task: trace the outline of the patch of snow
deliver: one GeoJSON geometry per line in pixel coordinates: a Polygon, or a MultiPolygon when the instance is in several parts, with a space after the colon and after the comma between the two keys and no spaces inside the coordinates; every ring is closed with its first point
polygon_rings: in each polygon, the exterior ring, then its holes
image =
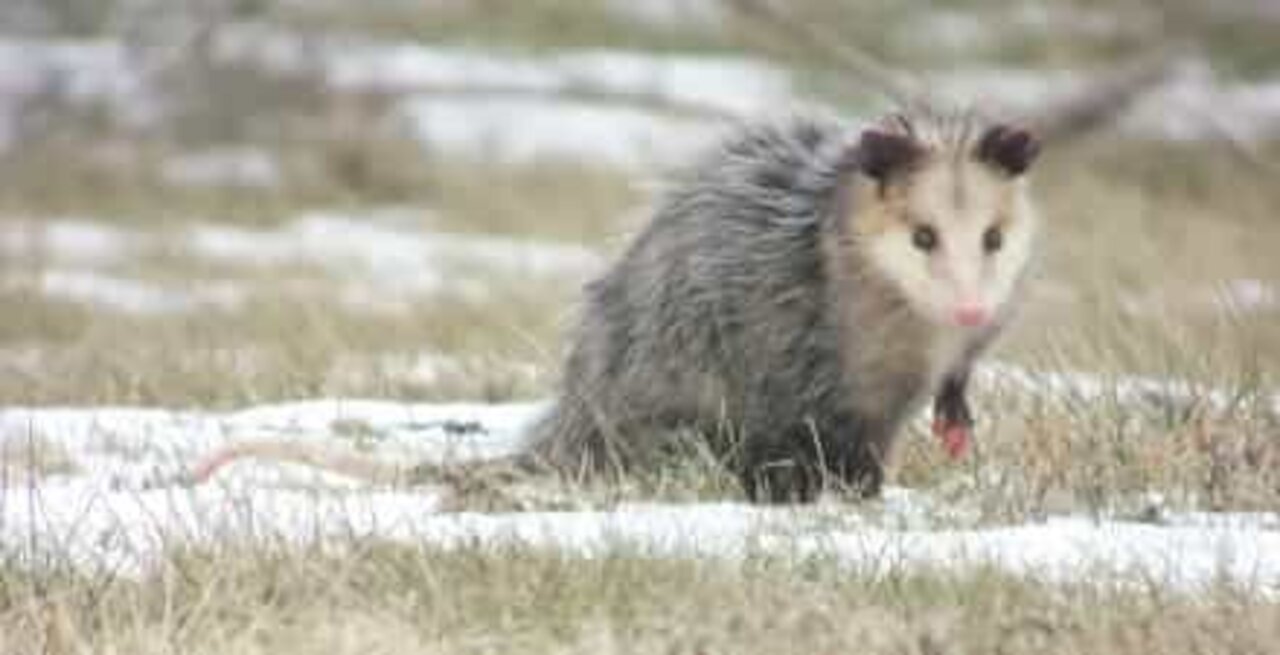
{"type": "Polygon", "coordinates": [[[1182,512],[1160,517],[1160,524],[1182,527],[1229,528],[1239,528],[1276,531],[1280,531],[1280,514],[1263,512],[1221,512],[1217,513],[1203,512],[1182,512]]]}
{"type": "MultiPolygon", "coordinates": [[[[1145,95],[1120,118],[1117,129],[1126,136],[1149,140],[1191,142],[1220,140],[1225,129],[1233,138],[1248,141],[1264,141],[1280,137],[1280,78],[1243,83],[1223,81],[1205,61],[1192,58],[1179,62],[1169,80],[1145,95]]],[[[1089,76],[1079,71],[1012,68],[965,68],[923,75],[928,89],[938,97],[961,106],[995,107],[1014,114],[1033,115],[1039,110],[1076,94],[1088,83],[1089,76]]]]}
{"type": "MultiPolygon", "coordinates": [[[[404,99],[397,114],[410,117],[416,136],[451,151],[467,148],[521,159],[545,150],[552,156],[574,156],[630,165],[645,161],[647,152],[684,142],[694,128],[717,124],[727,117],[750,117],[775,113],[801,103],[790,71],[765,62],[744,58],[655,54],[612,50],[589,50],[539,57],[477,49],[368,42],[323,42],[313,45],[331,87],[339,91],[375,92],[404,99]],[[634,144],[639,139],[660,144],[620,155],[618,142],[634,144]],[[679,119],[655,108],[664,106],[687,114],[679,119]],[[590,150],[591,143],[600,143],[599,151],[590,150]]],[[[1192,58],[1182,64],[1170,81],[1144,98],[1119,124],[1126,134],[1149,139],[1202,140],[1219,138],[1224,125],[1241,140],[1275,138],[1280,129],[1280,80],[1240,83],[1224,82],[1204,61],[1192,58]]],[[[926,86],[944,100],[1030,114],[1080,88],[1092,75],[1083,71],[970,67],[923,74],[926,86]]],[[[1033,12],[1013,16],[1029,26],[1048,19],[1033,12]]],[[[1101,29],[1100,17],[1089,13],[1071,19],[1101,29]]],[[[955,26],[938,29],[965,30],[955,26]]]]}
{"type": "Polygon", "coordinates": [[[1028,2],[1000,10],[1007,11],[1008,24],[1039,35],[1049,35],[1059,38],[1069,34],[1098,37],[1113,37],[1120,34],[1146,31],[1158,25],[1159,17],[1153,13],[1137,12],[1131,9],[1126,12],[1054,2],[1028,2]]]}
{"type": "Polygon", "coordinates": [[[1118,125],[1126,134],[1147,139],[1193,143],[1221,139],[1224,132],[1235,139],[1248,142],[1273,140],[1280,137],[1280,80],[1275,78],[1247,83],[1224,83],[1204,61],[1192,60],[1181,66],[1170,81],[1142,98],[1118,125]]]}
{"type": "Polygon", "coordinates": [[[658,55],[611,51],[595,51],[559,57],[559,62],[570,88],[597,89],[669,102],[678,106],[703,107],[733,115],[748,115],[774,112],[796,101],[789,72],[760,61],[729,57],[658,55]]]}
{"type": "Polygon", "coordinates": [[[249,265],[317,264],[340,272],[369,271],[379,279],[418,278],[442,267],[467,265],[524,275],[587,275],[603,264],[597,252],[571,244],[496,235],[439,233],[424,229],[429,211],[392,209],[353,214],[312,212],[272,229],[253,229],[217,223],[194,223],[175,236],[76,219],[31,221],[19,219],[5,220],[0,226],[0,253],[13,258],[28,258],[42,264],[108,266],[126,262],[147,248],[165,247],[166,251],[249,265]]]}
{"type": "MultiPolygon", "coordinates": [[[[304,441],[344,439],[344,425],[362,433],[373,452],[412,455],[417,460],[499,456],[515,449],[524,427],[544,410],[540,404],[518,403],[504,405],[454,404],[411,404],[355,399],[319,399],[258,407],[227,413],[186,412],[130,407],[0,409],[0,440],[23,439],[36,435],[62,445],[96,484],[106,488],[139,490],[157,481],[172,479],[187,471],[198,457],[226,443],[270,437],[304,441]]],[[[254,479],[257,467],[250,462],[241,470],[231,469],[228,476],[254,479]]]]}
{"type": "Polygon", "coordinates": [[[184,312],[210,306],[233,309],[252,295],[252,285],[237,279],[193,280],[186,284],[156,282],[95,270],[126,265],[147,249],[163,248],[168,253],[251,267],[312,266],[338,279],[325,289],[351,309],[394,312],[406,310],[427,294],[445,293],[481,299],[491,292],[494,275],[583,280],[603,266],[600,255],[585,247],[518,237],[439,233],[422,229],[423,211],[387,210],[357,215],[315,212],[273,229],[253,229],[210,223],[197,223],[174,235],[76,220],[6,221],[0,227],[0,254],[17,262],[30,262],[31,276],[45,295],[141,313],[184,312]]]}
{"type": "Polygon", "coordinates": [[[1095,402],[1111,398],[1124,403],[1139,403],[1148,401],[1185,403],[1204,398],[1210,402],[1225,403],[1227,392],[1184,380],[1172,380],[1130,375],[1109,377],[1081,372],[1034,371],[1020,366],[991,362],[981,365],[975,373],[984,385],[1021,393],[1029,393],[1066,402],[1095,402]]]}
{"type": "Polygon", "coordinates": [[[0,252],[10,261],[25,259],[41,263],[92,265],[102,265],[115,262],[129,254],[131,245],[128,235],[116,227],[83,219],[33,220],[8,219],[0,230],[0,252]]]}
{"type": "Polygon", "coordinates": [[[413,224],[423,213],[408,211],[388,211],[360,216],[318,212],[307,214],[277,229],[255,230],[212,224],[199,225],[189,230],[186,243],[191,253],[210,259],[274,265],[285,263],[310,262],[345,270],[366,269],[385,279],[411,279],[423,275],[443,262],[455,263],[464,261],[477,266],[531,274],[580,273],[593,270],[600,265],[599,255],[583,247],[524,238],[428,232],[413,224]]]}
{"type": "Polygon", "coordinates": [[[372,45],[352,48],[336,57],[330,70],[335,89],[383,92],[404,97],[392,117],[427,147],[449,153],[490,156],[504,162],[526,162],[544,157],[599,161],[628,168],[678,162],[714,140],[727,117],[774,113],[797,102],[787,72],[767,64],[740,58],[657,55],[619,51],[595,50],[545,57],[531,57],[457,48],[372,45]]]}
{"type": "Polygon", "coordinates": [[[723,26],[728,14],[723,0],[649,0],[645,2],[636,2],[632,0],[605,0],[604,4],[608,11],[617,16],[639,23],[651,26],[671,29],[691,29],[712,30],[723,26]]]}
{"type": "Polygon", "coordinates": [[[52,269],[40,272],[38,287],[43,296],[105,307],[138,314],[162,314],[187,312],[206,307],[228,308],[239,305],[244,299],[240,289],[230,284],[208,284],[176,286],[141,281],[89,271],[63,270],[52,269]]]}
{"type": "Polygon", "coordinates": [[[874,529],[836,534],[806,536],[790,546],[802,553],[834,556],[862,570],[885,573],[907,566],[950,568],[958,564],[982,564],[1042,581],[1077,584],[1110,580],[1159,583],[1183,590],[1199,590],[1225,580],[1271,596],[1280,591],[1280,560],[1272,550],[1280,545],[1280,532],[1242,528],[1186,528],[1072,518],[1054,518],[1039,524],[1027,524],[994,529],[894,532],[874,529]]]}
{"type": "Polygon", "coordinates": [[[465,48],[430,47],[413,44],[364,44],[335,49],[328,74],[335,89],[395,94],[502,93],[522,92],[547,95],[559,93],[612,94],[642,102],[663,103],[709,112],[742,115],[770,112],[796,101],[789,72],[765,62],[737,57],[656,54],[615,50],[581,50],[550,56],[535,56],[465,48]]]}
{"type": "Polygon", "coordinates": [[[1060,517],[1043,522],[992,528],[938,529],[928,524],[919,492],[890,489],[880,507],[888,520],[869,519],[864,507],[825,503],[807,507],[775,508],[724,502],[680,505],[632,503],[601,511],[438,514],[438,489],[297,488],[298,479],[264,474],[267,465],[248,460],[234,465],[212,483],[186,489],[155,484],[189,468],[195,456],[231,440],[281,436],[302,440],[334,440],[355,424],[374,453],[423,458],[490,457],[511,451],[544,405],[412,405],[373,401],[330,399],[251,408],[227,414],[121,408],[0,410],[0,439],[39,437],[67,447],[82,474],[49,477],[34,484],[0,490],[0,549],[32,566],[63,564],[141,574],[176,546],[333,542],[370,537],[459,547],[505,543],[558,548],[588,556],[623,546],[661,555],[739,558],[751,554],[828,557],[862,573],[882,574],[910,567],[962,568],[979,564],[1052,582],[1085,583],[1108,580],[1158,583],[1189,592],[1225,580],[1262,595],[1280,593],[1280,533],[1273,513],[1220,522],[1204,515],[1175,516],[1161,525],[1060,517]]]}
{"type": "Polygon", "coordinates": [[[1234,316],[1275,312],[1280,309],[1280,294],[1274,282],[1258,279],[1243,278],[1228,280],[1214,284],[1174,289],[1159,289],[1140,295],[1125,295],[1120,297],[1121,306],[1126,312],[1137,315],[1201,312],[1209,314],[1225,314],[1234,316]]]}
{"type": "Polygon", "coordinates": [[[66,40],[2,39],[0,43],[0,92],[7,96],[29,96],[44,92],[50,83],[56,83],[60,90],[75,98],[121,98],[136,91],[138,79],[130,72],[125,51],[118,41],[106,40],[66,40]]]}
{"type": "Polygon", "coordinates": [[[583,280],[602,265],[599,255],[583,247],[511,237],[434,233],[413,227],[412,216],[394,212],[363,217],[321,213],[309,214],[275,230],[255,230],[207,224],[189,230],[185,247],[194,255],[212,260],[262,266],[276,266],[289,263],[314,265],[343,279],[338,296],[349,308],[377,311],[402,311],[422,295],[442,292],[483,299],[491,288],[485,280],[495,273],[539,277],[564,277],[583,280]]]}
{"type": "MultiPolygon", "coordinates": [[[[437,121],[451,127],[419,127],[418,135],[456,148],[465,145],[488,149],[485,141],[474,134],[517,132],[525,112],[533,112],[536,123],[571,133],[561,141],[589,142],[596,133],[572,134],[585,109],[579,105],[600,106],[600,111],[625,110],[627,118],[610,118],[628,135],[642,119],[651,135],[661,127],[676,130],[667,140],[678,143],[686,125],[648,106],[665,106],[695,115],[745,117],[774,113],[802,102],[789,70],[760,60],[717,56],[667,55],[616,50],[578,50],[546,57],[462,47],[439,47],[330,38],[306,39],[260,27],[241,36],[228,54],[265,67],[320,70],[334,91],[374,92],[406,101],[397,111],[414,115],[439,102],[437,121]],[[483,115],[488,126],[474,129],[461,120],[469,110],[483,115]],[[611,99],[615,102],[581,103],[575,97],[611,99]]],[[[1280,127],[1280,79],[1245,83],[1225,81],[1202,60],[1189,57],[1166,84],[1148,95],[1120,122],[1122,132],[1148,139],[1210,140],[1219,138],[1224,125],[1239,139],[1275,139],[1280,127]]],[[[922,74],[926,87],[948,101],[1031,113],[1078,89],[1094,74],[1083,71],[976,67],[968,66],[922,74]]],[[[1023,29],[1034,30],[1057,21],[1059,9],[1030,7],[1005,16],[1023,29]]],[[[1109,16],[1083,10],[1067,14],[1067,22],[1087,32],[1111,29],[1109,16]]],[[[979,30],[959,14],[945,18],[936,29],[961,39],[979,30]]],[[[602,141],[605,158],[616,155],[614,138],[602,141]]],[[[581,148],[565,148],[569,154],[585,155],[581,148]]],[[[622,161],[630,164],[637,158],[631,154],[622,161]]]]}
{"type": "Polygon", "coordinates": [[[118,40],[26,39],[0,37],[0,148],[7,145],[15,139],[16,121],[23,109],[41,101],[66,102],[78,108],[102,107],[125,126],[134,127],[150,124],[159,116],[159,106],[126,48],[118,40]]]}
{"type": "MultiPolygon", "coordinates": [[[[390,100],[396,117],[409,120],[415,135],[450,152],[462,149],[520,159],[541,153],[633,165],[652,164],[653,155],[679,154],[681,144],[701,140],[709,127],[727,119],[776,113],[804,101],[789,70],[767,62],[739,57],[656,54],[605,49],[569,51],[552,55],[375,41],[330,35],[300,35],[262,24],[238,23],[216,30],[210,51],[219,62],[282,75],[307,75],[334,93],[375,94],[390,100]]],[[[145,76],[146,59],[115,40],[53,41],[0,39],[0,147],[13,140],[23,108],[42,97],[65,99],[78,106],[104,106],[127,127],[154,126],[174,99],[145,76]]],[[[1119,126],[1126,135],[1159,140],[1214,140],[1226,129],[1240,140],[1276,138],[1280,131],[1280,79],[1243,83],[1225,80],[1194,58],[1128,113],[1119,126]]],[[[922,75],[925,84],[946,100],[1031,113],[1080,86],[1091,75],[1080,71],[978,68],[970,66],[922,75]]],[[[958,13],[934,15],[939,41],[971,39],[984,29],[958,13]]],[[[690,17],[698,13],[691,7],[719,5],[713,1],[665,0],[659,3],[625,3],[629,11],[690,17]]],[[[1058,8],[1034,7],[1014,11],[1005,17],[1029,30],[1059,22],[1058,8]]],[[[1088,30],[1103,30],[1109,18],[1087,11],[1065,20],[1088,30]]],[[[210,173],[169,174],[207,180],[210,173]]],[[[255,184],[270,175],[253,173],[255,184]]]]}
{"type": "Polygon", "coordinates": [[[429,149],[438,149],[453,155],[478,155],[505,163],[527,163],[542,159],[557,159],[591,161],[632,168],[676,163],[713,142],[719,131],[714,121],[668,116],[633,107],[605,105],[591,102],[543,98],[419,96],[400,106],[398,120],[405,122],[410,132],[429,149]]]}
{"type": "Polygon", "coordinates": [[[1217,289],[1212,298],[1212,304],[1219,308],[1234,312],[1268,312],[1280,309],[1280,293],[1275,284],[1263,280],[1251,279],[1237,279],[1226,282],[1217,289]]]}

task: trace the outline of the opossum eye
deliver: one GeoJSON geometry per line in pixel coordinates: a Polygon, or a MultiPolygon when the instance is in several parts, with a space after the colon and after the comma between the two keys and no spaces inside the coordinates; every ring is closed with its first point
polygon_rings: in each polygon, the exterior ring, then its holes
{"type": "Polygon", "coordinates": [[[920,250],[927,253],[933,251],[937,246],[938,240],[938,236],[935,229],[931,226],[927,225],[921,225],[914,228],[912,235],[912,242],[915,247],[920,250]]]}
{"type": "Polygon", "coordinates": [[[1000,227],[990,227],[984,232],[982,242],[984,251],[990,254],[999,251],[1003,244],[1003,235],[1000,227]]]}

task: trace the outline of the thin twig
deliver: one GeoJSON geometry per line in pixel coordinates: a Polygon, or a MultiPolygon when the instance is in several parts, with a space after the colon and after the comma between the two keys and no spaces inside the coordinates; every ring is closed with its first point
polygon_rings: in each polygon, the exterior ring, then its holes
{"type": "MultiPolygon", "coordinates": [[[[1181,47],[1163,46],[1138,56],[1112,74],[1101,76],[1091,81],[1077,94],[1044,107],[1028,116],[1026,121],[1035,128],[1043,141],[1069,142],[1113,124],[1125,109],[1169,78],[1181,47]]],[[[822,55],[844,71],[901,106],[906,107],[931,104],[918,79],[909,73],[895,69],[836,37],[819,25],[803,21],[770,0],[728,0],[745,17],[752,18],[806,48],[822,55]]]]}
{"type": "Polygon", "coordinates": [[[1113,124],[1121,114],[1138,100],[1167,80],[1174,70],[1180,48],[1163,47],[1139,56],[1113,73],[1096,78],[1071,97],[1055,102],[1035,113],[1027,120],[1045,142],[1069,142],[1113,124]]]}

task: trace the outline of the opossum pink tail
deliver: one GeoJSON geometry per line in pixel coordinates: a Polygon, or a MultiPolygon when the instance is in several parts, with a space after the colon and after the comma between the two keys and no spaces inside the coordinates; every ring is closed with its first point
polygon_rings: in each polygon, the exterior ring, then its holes
{"type": "Polygon", "coordinates": [[[190,484],[200,484],[208,481],[223,468],[239,460],[248,458],[309,466],[375,484],[405,484],[415,466],[381,459],[324,444],[277,440],[260,440],[242,442],[224,447],[205,457],[193,467],[188,477],[190,484]]]}

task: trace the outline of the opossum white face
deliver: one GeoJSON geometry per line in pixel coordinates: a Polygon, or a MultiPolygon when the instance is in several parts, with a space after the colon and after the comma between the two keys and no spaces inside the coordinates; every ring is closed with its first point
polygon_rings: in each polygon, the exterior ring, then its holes
{"type": "Polygon", "coordinates": [[[895,128],[872,128],[863,133],[858,148],[859,179],[855,182],[851,221],[855,246],[879,273],[892,281],[915,310],[937,324],[965,328],[980,328],[995,320],[1008,302],[1030,258],[1037,218],[1027,196],[1025,174],[1038,152],[1038,144],[1028,132],[1000,125],[977,131],[967,128],[948,134],[921,134],[918,128],[900,119],[895,128]]]}

